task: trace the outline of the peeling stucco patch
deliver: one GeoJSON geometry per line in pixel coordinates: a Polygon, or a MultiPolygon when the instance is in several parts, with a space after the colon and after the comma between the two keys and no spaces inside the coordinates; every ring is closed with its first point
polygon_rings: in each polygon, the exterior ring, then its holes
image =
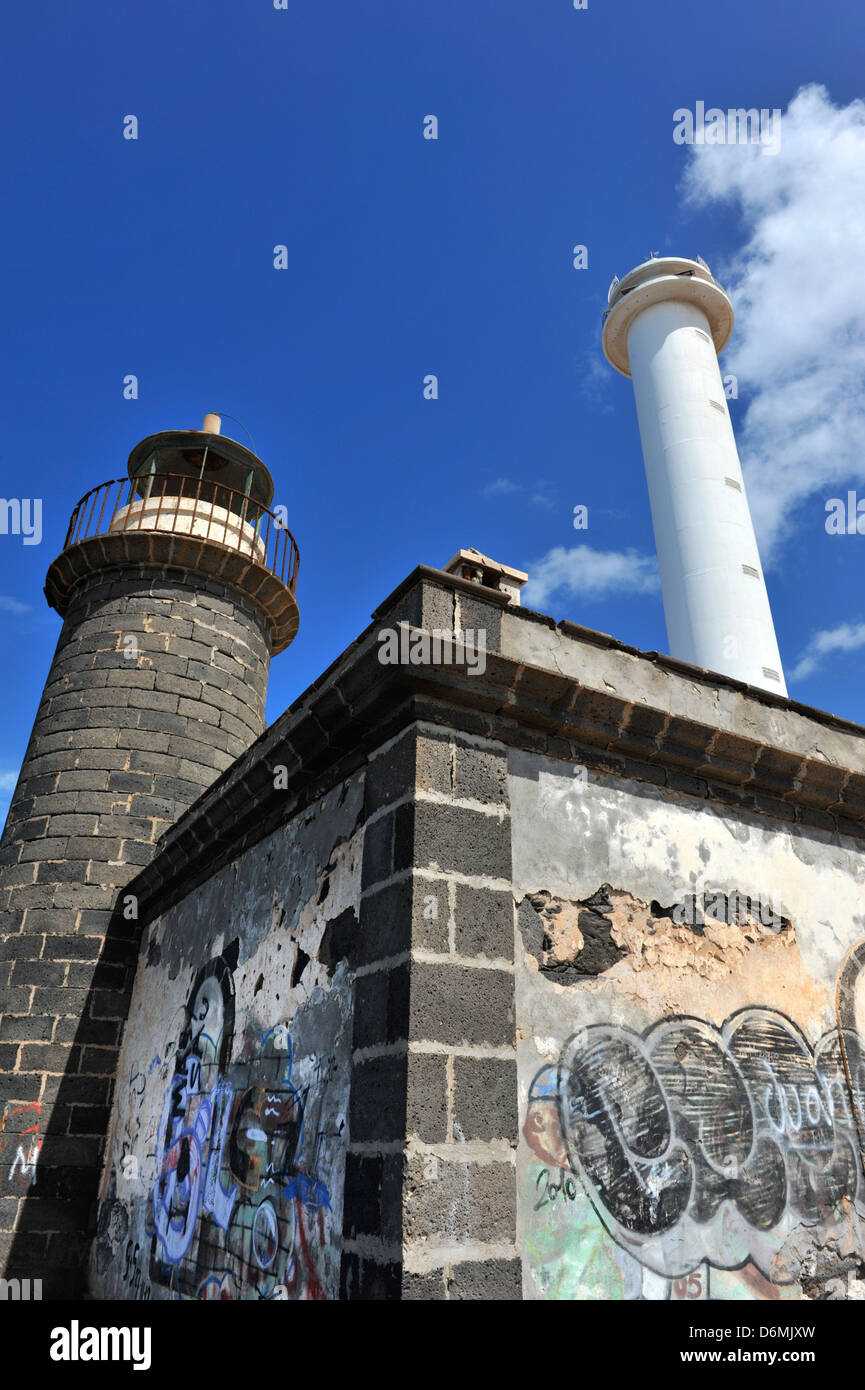
{"type": "Polygon", "coordinates": [[[528,896],[519,906],[518,917],[527,949],[537,962],[538,970],[554,978],[558,984],[568,984],[581,977],[596,976],[607,970],[625,955],[625,949],[612,938],[611,905],[607,897],[608,885],[603,885],[591,898],[576,902],[555,898],[545,889],[528,896]]]}
{"type": "Polygon", "coordinates": [[[804,1298],[815,1300],[865,1299],[865,1222],[849,1198],[843,1197],[834,1214],[828,1215],[820,1227],[807,1224],[798,1225],[789,1235],[776,1256],[772,1268],[772,1276],[779,1284],[799,1280],[804,1298]]]}
{"type": "MultiPolygon", "coordinates": [[[[277,831],[212,877],[216,900],[232,901],[235,933],[240,939],[240,963],[250,958],[274,929],[302,930],[311,918],[311,900],[323,903],[330,893],[333,874],[345,846],[351,841],[360,821],[363,803],[363,779],[358,775],[333,789],[294,820],[289,836],[277,831]]],[[[221,921],[207,894],[196,892],[183,901],[184,932],[155,931],[141,945],[148,955],[148,965],[164,964],[173,980],[190,963],[219,950],[221,921]]],[[[170,909],[163,921],[171,924],[174,915],[170,909]]],[[[334,915],[329,902],[327,916],[334,915]]]]}
{"type": "Polygon", "coordinates": [[[526,949],[537,962],[537,969],[562,984],[611,971],[622,961],[634,972],[657,966],[696,974],[706,979],[719,980],[729,974],[736,957],[776,939],[787,949],[796,942],[791,921],[764,911],[762,905],[737,892],[692,895],[666,908],[654,900],[648,905],[627,892],[603,883],[591,897],[578,901],[556,898],[546,889],[528,895],[519,905],[519,919],[526,949]]]}

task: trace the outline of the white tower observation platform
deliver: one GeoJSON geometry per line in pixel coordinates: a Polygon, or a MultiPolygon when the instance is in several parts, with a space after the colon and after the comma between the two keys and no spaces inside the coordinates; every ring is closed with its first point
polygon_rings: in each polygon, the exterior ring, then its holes
{"type": "Polygon", "coordinates": [[[633,382],[656,543],[670,655],[783,696],[787,694],[771,612],[717,357],[731,336],[734,315],[730,301],[703,261],[665,256],[648,260],[611,285],[603,330],[603,350],[610,364],[633,382]]]}

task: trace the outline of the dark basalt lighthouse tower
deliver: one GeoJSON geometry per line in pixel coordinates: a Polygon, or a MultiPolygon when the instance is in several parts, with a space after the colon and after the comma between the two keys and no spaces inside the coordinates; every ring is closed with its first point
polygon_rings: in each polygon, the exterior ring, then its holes
{"type": "Polygon", "coordinates": [[[220,417],[208,414],[201,431],[161,432],[137,444],[129,458],[127,478],[94,487],[75,507],[63,549],[46,574],[45,598],[65,618],[0,845],[0,1260],[6,1277],[41,1279],[43,1297],[74,1297],[82,1292],[102,1147],[109,1116],[119,1040],[134,975],[136,906],[121,890],[152,857],[158,838],[264,730],[269,657],[290,644],[300,621],[295,595],[299,554],[292,535],[270,509],[274,486],[266,466],[250,450],[220,435],[220,417]]]}

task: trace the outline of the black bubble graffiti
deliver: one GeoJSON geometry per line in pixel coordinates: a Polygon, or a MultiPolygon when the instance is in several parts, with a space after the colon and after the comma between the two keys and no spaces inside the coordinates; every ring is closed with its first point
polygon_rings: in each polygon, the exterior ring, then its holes
{"type": "Polygon", "coordinates": [[[751,1259],[768,1275],[769,1234],[781,1235],[799,1221],[818,1224],[829,1219],[841,1200],[865,1196],[857,1133],[865,1115],[865,1072],[858,1034],[846,1029],[842,1037],[853,1087],[847,1085],[840,1033],[828,1032],[812,1050],[802,1032],[786,1017],[769,1009],[747,1008],[732,1015],[720,1029],[690,1016],[662,1020],[641,1035],[627,1029],[595,1024],[578,1032],[564,1046],[556,1076],[561,1130],[570,1167],[579,1176],[610,1234],[648,1267],[677,1278],[702,1259],[722,1267],[733,1268],[751,1259]]]}

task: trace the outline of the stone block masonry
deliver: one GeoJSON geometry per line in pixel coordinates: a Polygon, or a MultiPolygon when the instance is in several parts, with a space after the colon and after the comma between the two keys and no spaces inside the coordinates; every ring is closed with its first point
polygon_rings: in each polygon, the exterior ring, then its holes
{"type": "Polygon", "coordinates": [[[506,793],[507,756],[502,746],[415,724],[370,759],[366,781],[366,824],[359,939],[354,955],[356,987],[350,1129],[346,1177],[342,1296],[346,1298],[436,1298],[519,1297],[521,1271],[516,1248],[516,1066],[513,957],[514,913],[510,885],[510,819],[506,793]]]}
{"type": "Polygon", "coordinates": [[[150,858],[161,835],[263,730],[269,655],[268,634],[254,605],[217,582],[182,570],[123,567],[96,571],[79,582],[70,602],[0,844],[0,1057],[4,1062],[0,1088],[0,1246],[7,1276],[42,1277],[46,1298],[80,1293],[94,1211],[95,1183],[113,1090],[117,1049],[129,999],[138,926],[136,906],[121,890],[150,858]]]}

